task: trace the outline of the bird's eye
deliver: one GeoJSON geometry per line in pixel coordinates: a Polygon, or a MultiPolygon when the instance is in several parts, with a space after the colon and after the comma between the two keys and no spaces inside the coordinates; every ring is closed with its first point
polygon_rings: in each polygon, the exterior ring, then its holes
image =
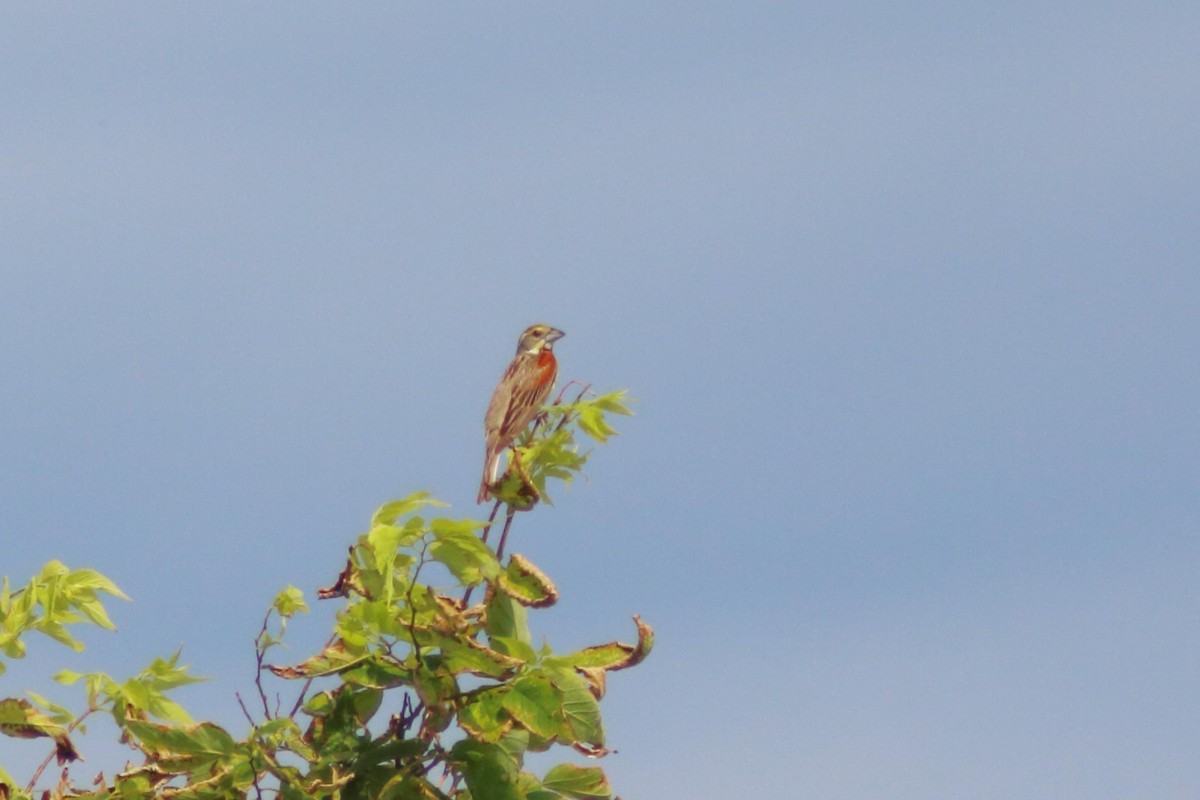
{"type": "Polygon", "coordinates": [[[546,331],[542,328],[536,328],[531,332],[535,336],[540,337],[544,335],[546,331]]]}

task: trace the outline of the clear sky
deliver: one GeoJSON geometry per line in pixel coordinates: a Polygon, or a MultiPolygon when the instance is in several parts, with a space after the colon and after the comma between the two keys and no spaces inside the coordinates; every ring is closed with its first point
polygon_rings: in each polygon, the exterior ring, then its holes
{"type": "MultiPolygon", "coordinates": [[[[561,377],[634,392],[639,413],[555,507],[521,519],[514,545],[555,578],[564,597],[539,628],[559,649],[633,636],[632,612],[656,626],[658,648],[642,667],[613,676],[605,706],[612,782],[626,798],[790,797],[839,799],[1194,798],[1200,794],[1200,358],[1200,4],[1012,2],[382,4],[21,4],[0,12],[0,572],[21,581],[51,557],[105,571],[135,600],[112,606],[120,634],[90,634],[82,657],[42,642],[0,682],[0,696],[36,685],[78,705],[78,692],[40,684],[35,675],[66,666],[125,674],[183,644],[184,660],[212,680],[178,694],[189,709],[241,731],[234,690],[252,690],[252,640],[267,602],[282,585],[324,586],[378,503],[423,488],[473,515],[484,405],[524,326],[541,320],[562,328],[561,377]]],[[[41,757],[44,747],[2,739],[0,754],[14,772],[41,757]]],[[[300,644],[324,639],[324,611],[295,626],[300,644]]],[[[82,741],[88,771],[106,766],[104,745],[82,741]]]]}

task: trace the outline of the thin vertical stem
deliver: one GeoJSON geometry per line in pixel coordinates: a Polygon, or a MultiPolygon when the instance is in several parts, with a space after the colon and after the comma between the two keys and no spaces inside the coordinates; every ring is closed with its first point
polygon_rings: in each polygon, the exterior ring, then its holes
{"type": "Polygon", "coordinates": [[[503,528],[499,544],[497,550],[497,556],[498,560],[502,560],[507,539],[511,525],[516,513],[514,509],[510,508],[507,514],[505,524],[503,528]]]}

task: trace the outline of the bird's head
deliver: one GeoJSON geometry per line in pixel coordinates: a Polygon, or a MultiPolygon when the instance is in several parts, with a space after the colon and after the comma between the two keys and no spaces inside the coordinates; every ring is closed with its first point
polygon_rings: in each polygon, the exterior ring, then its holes
{"type": "Polygon", "coordinates": [[[545,324],[535,324],[526,329],[520,336],[518,347],[518,352],[536,354],[546,350],[551,350],[553,343],[565,335],[562,331],[545,324]]]}

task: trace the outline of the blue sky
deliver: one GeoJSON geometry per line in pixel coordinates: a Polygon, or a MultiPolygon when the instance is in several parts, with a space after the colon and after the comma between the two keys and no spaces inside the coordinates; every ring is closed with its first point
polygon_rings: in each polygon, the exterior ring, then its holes
{"type": "MultiPolygon", "coordinates": [[[[179,693],[192,711],[240,729],[234,690],[252,690],[252,641],[264,607],[282,585],[324,586],[376,504],[424,488],[472,515],[485,403],[524,325],[541,320],[562,327],[561,376],[635,394],[638,413],[556,506],[522,519],[515,546],[555,577],[563,596],[540,629],[560,649],[633,635],[632,612],[656,626],[658,647],[645,665],[613,677],[605,704],[611,780],[624,797],[983,798],[1193,798],[1200,790],[1199,474],[1200,7],[1187,3],[712,3],[464,5],[30,5],[6,9],[0,27],[0,241],[0,536],[4,573],[20,581],[51,557],[105,571],[135,600],[112,608],[120,634],[90,635],[82,657],[40,643],[0,681],[7,696],[63,665],[124,674],[177,647],[207,682],[179,693]]],[[[43,751],[8,739],[0,750],[14,773],[43,751]]],[[[297,648],[323,640],[324,610],[296,626],[297,648]]],[[[89,771],[119,754],[85,739],[89,771]]]]}

